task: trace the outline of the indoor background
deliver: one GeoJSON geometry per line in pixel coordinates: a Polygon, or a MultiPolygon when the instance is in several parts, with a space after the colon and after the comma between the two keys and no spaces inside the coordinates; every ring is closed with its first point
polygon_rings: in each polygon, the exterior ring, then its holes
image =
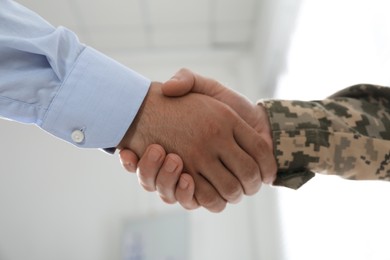
{"type": "MultiPolygon", "coordinates": [[[[239,205],[229,205],[223,213],[214,214],[202,209],[187,212],[176,205],[165,205],[156,194],[146,192],[139,186],[136,176],[125,172],[120,166],[118,156],[110,156],[100,151],[79,149],[49,135],[36,127],[1,120],[0,229],[0,260],[70,260],[213,260],[217,259],[236,260],[383,259],[390,259],[386,234],[390,234],[390,212],[387,200],[390,196],[390,184],[383,182],[365,182],[347,181],[331,176],[318,176],[297,191],[264,186],[258,194],[244,198],[239,205]]],[[[18,1],[35,11],[56,26],[62,25],[74,31],[82,41],[151,79],[158,81],[168,80],[182,66],[218,80],[255,101],[261,98],[321,99],[342,88],[358,83],[390,84],[390,19],[388,15],[390,4],[385,0],[136,0],[50,0],[30,1],[18,1]]]]}

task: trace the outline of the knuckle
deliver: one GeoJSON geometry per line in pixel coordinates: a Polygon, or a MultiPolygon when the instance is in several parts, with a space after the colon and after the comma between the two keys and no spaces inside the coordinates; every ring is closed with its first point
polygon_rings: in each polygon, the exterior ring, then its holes
{"type": "Polygon", "coordinates": [[[155,174],[152,172],[148,170],[142,169],[140,168],[137,174],[139,179],[150,180],[148,179],[153,179],[155,178],[155,174]]]}
{"type": "Polygon", "coordinates": [[[216,213],[219,213],[223,211],[226,207],[227,202],[226,204],[226,202],[223,202],[219,203],[220,204],[213,206],[215,207],[207,208],[210,212],[216,213]]]}
{"type": "Polygon", "coordinates": [[[221,199],[216,195],[208,194],[201,196],[198,199],[199,204],[205,208],[212,212],[218,212],[222,211],[225,207],[226,206],[226,202],[221,199]]]}
{"type": "Polygon", "coordinates": [[[254,146],[256,154],[257,154],[258,160],[263,162],[269,158],[270,153],[272,153],[272,144],[268,144],[265,140],[261,138],[257,138],[254,142],[254,146]]]}
{"type": "Polygon", "coordinates": [[[251,157],[246,156],[241,158],[242,164],[241,164],[239,169],[238,169],[233,173],[235,174],[243,189],[243,192],[247,195],[253,194],[253,193],[257,192],[261,184],[262,180],[262,178],[259,167],[257,164],[251,157]]]}
{"type": "Polygon", "coordinates": [[[249,196],[252,195],[256,194],[260,189],[262,184],[260,181],[259,183],[257,183],[253,185],[245,190],[245,194],[249,196]]]}
{"type": "Polygon", "coordinates": [[[217,204],[218,200],[215,196],[207,194],[200,196],[198,196],[198,200],[200,204],[201,205],[207,208],[214,205],[215,204],[217,204]]]}
{"type": "Polygon", "coordinates": [[[210,139],[221,137],[221,136],[226,134],[227,130],[226,126],[228,125],[229,127],[233,125],[232,121],[236,118],[235,117],[231,112],[230,110],[224,107],[217,107],[215,111],[217,114],[218,112],[218,117],[212,116],[214,115],[206,116],[203,120],[203,124],[205,127],[202,133],[206,137],[210,139]]]}
{"type": "Polygon", "coordinates": [[[152,186],[146,184],[141,180],[139,180],[140,185],[144,188],[143,189],[149,192],[153,192],[156,191],[156,188],[152,186]]]}
{"type": "Polygon", "coordinates": [[[242,181],[245,183],[254,183],[261,182],[261,177],[260,173],[259,168],[255,162],[253,161],[254,162],[249,162],[245,164],[245,168],[243,170],[242,177],[242,181]]]}
{"type": "Polygon", "coordinates": [[[241,186],[239,182],[232,182],[228,184],[224,190],[224,194],[223,197],[229,202],[234,202],[236,201],[242,196],[243,192],[242,186],[241,186]]]}
{"type": "Polygon", "coordinates": [[[175,204],[177,201],[173,198],[167,197],[164,195],[161,194],[159,195],[162,201],[167,204],[175,204]]]}
{"type": "Polygon", "coordinates": [[[169,204],[175,203],[177,201],[174,195],[174,187],[168,186],[167,184],[166,186],[162,185],[156,185],[156,189],[158,192],[160,196],[163,201],[169,204]]]}
{"type": "Polygon", "coordinates": [[[208,122],[206,130],[206,134],[212,138],[216,136],[219,136],[222,130],[221,131],[221,127],[217,122],[213,121],[209,121],[211,122],[208,122]]]}
{"type": "Polygon", "coordinates": [[[265,145],[259,137],[258,139],[254,140],[254,143],[253,144],[255,148],[257,153],[261,156],[264,156],[264,149],[265,151],[264,147],[265,149],[264,145],[265,145]]]}
{"type": "Polygon", "coordinates": [[[184,209],[189,210],[193,210],[199,208],[200,205],[193,200],[189,202],[185,202],[178,200],[180,204],[184,209]]]}
{"type": "Polygon", "coordinates": [[[166,177],[168,176],[164,176],[163,173],[159,173],[155,181],[156,187],[160,190],[165,192],[172,188],[172,186],[175,184],[171,181],[173,180],[166,177]]]}

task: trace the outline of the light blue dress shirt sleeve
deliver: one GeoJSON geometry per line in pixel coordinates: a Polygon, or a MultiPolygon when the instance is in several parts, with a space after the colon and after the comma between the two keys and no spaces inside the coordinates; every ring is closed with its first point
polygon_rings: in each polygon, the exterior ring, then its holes
{"type": "Polygon", "coordinates": [[[10,0],[0,0],[0,116],[20,122],[35,124],[51,134],[80,147],[89,148],[107,148],[117,146],[130,126],[142,103],[150,85],[150,80],[129,69],[97,51],[80,43],[76,35],[72,32],[63,27],[55,28],[38,15],[24,7],[10,0]]]}

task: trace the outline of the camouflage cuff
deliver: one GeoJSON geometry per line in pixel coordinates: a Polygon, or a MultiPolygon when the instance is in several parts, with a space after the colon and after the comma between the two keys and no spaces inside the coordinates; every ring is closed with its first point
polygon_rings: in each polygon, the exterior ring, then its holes
{"type": "Polygon", "coordinates": [[[390,180],[390,88],[371,85],[356,85],[340,91],[327,99],[319,101],[296,101],[276,100],[262,101],[261,104],[266,108],[269,118],[274,147],[275,155],[278,167],[278,176],[274,184],[293,188],[297,188],[317,173],[335,174],[347,179],[362,180],[390,180]]]}
{"type": "Polygon", "coordinates": [[[317,164],[320,160],[320,152],[319,145],[326,145],[329,134],[326,128],[324,128],[325,124],[321,121],[325,116],[322,109],[318,108],[316,103],[300,101],[272,100],[267,101],[262,101],[262,105],[266,108],[269,118],[274,147],[274,152],[278,167],[277,178],[273,184],[277,186],[282,186],[294,189],[298,189],[315,175],[308,165],[317,164]]]}

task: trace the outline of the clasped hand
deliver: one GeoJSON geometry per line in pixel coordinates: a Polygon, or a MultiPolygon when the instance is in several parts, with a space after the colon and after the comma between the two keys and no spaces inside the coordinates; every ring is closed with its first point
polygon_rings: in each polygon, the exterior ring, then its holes
{"type": "Polygon", "coordinates": [[[241,200],[243,194],[252,195],[259,190],[262,182],[270,183],[274,180],[276,172],[276,165],[272,149],[272,142],[268,120],[264,109],[260,106],[251,104],[247,99],[215,81],[196,74],[183,68],[170,80],[164,84],[152,83],[150,89],[136,118],[118,147],[123,165],[128,171],[133,172],[139,167],[138,176],[141,185],[148,191],[157,191],[165,203],[174,203],[178,201],[185,209],[193,209],[201,206],[213,212],[219,212],[223,210],[227,203],[236,203],[241,200]]]}

